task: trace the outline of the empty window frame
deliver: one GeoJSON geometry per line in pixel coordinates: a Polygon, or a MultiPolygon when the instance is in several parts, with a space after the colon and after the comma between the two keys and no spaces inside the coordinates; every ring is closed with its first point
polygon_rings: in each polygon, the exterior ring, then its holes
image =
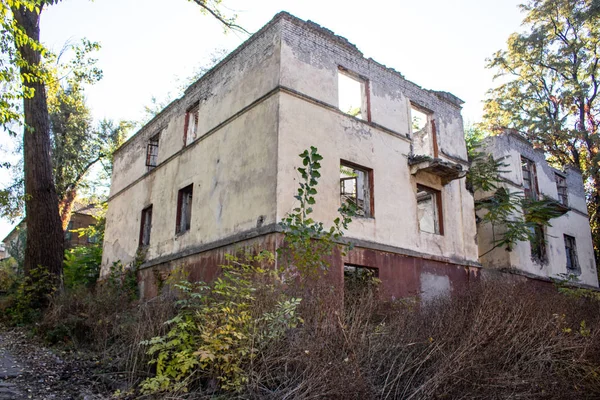
{"type": "Polygon", "coordinates": [[[350,72],[343,67],[339,67],[338,72],[338,99],[339,109],[345,113],[363,120],[370,121],[369,96],[368,90],[369,86],[368,81],[350,72]]]}
{"type": "Polygon", "coordinates": [[[364,217],[374,217],[373,182],[372,170],[347,162],[341,160],[340,167],[340,198],[342,204],[348,204],[356,208],[356,215],[364,217]]]}
{"type": "Polygon", "coordinates": [[[565,206],[568,206],[568,195],[566,178],[563,176],[555,173],[555,177],[557,189],[558,198],[559,202],[565,206]]]}
{"type": "Polygon", "coordinates": [[[359,291],[370,288],[374,288],[378,278],[379,274],[378,268],[368,267],[350,264],[344,264],[344,290],[352,292],[359,291]]]}
{"type": "Polygon", "coordinates": [[[155,168],[158,164],[158,156],[159,140],[160,134],[157,134],[151,138],[148,142],[147,147],[146,162],[147,170],[149,171],[155,168]]]}
{"type": "Polygon", "coordinates": [[[565,250],[566,256],[566,265],[567,273],[574,274],[580,274],[580,269],[577,256],[576,244],[575,237],[567,235],[564,235],[565,250]]]}
{"type": "Polygon", "coordinates": [[[191,224],[192,203],[193,185],[190,185],[178,191],[177,215],[176,222],[176,234],[181,234],[190,230],[191,224]]]}
{"type": "Polygon", "coordinates": [[[184,147],[196,140],[198,132],[199,112],[199,102],[198,102],[188,109],[186,113],[184,131],[184,147]]]}
{"type": "Polygon", "coordinates": [[[142,210],[141,215],[140,231],[139,240],[139,246],[142,247],[148,246],[150,244],[150,240],[152,223],[152,204],[142,210]]]}
{"type": "Polygon", "coordinates": [[[531,248],[531,259],[539,263],[545,263],[547,260],[546,242],[545,238],[544,227],[541,225],[536,225],[530,228],[531,232],[530,244],[531,248]]]}
{"type": "Polygon", "coordinates": [[[417,185],[417,212],[419,228],[422,232],[424,232],[443,235],[443,221],[442,204],[441,191],[421,185],[417,185]]]}
{"type": "Polygon", "coordinates": [[[525,157],[521,156],[521,163],[523,179],[523,185],[525,198],[536,200],[538,197],[538,190],[536,168],[535,162],[525,157]]]}
{"type": "Polygon", "coordinates": [[[435,126],[431,112],[421,107],[411,104],[410,129],[413,142],[413,155],[425,155],[433,157],[438,157],[438,150],[435,126]]]}

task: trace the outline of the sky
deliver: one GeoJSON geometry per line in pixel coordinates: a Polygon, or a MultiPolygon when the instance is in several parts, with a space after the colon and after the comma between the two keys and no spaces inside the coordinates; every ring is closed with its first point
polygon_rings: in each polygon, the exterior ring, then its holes
{"type": "MultiPolygon", "coordinates": [[[[239,16],[237,23],[250,32],[256,32],[278,12],[284,10],[300,18],[313,21],[348,39],[368,57],[396,70],[423,88],[448,91],[465,101],[462,113],[466,123],[479,121],[482,114],[482,101],[487,90],[493,87],[493,71],[485,69],[486,59],[505,47],[509,34],[521,30],[523,15],[517,7],[523,0],[425,0],[415,1],[295,0],[223,0],[223,12],[239,16]]],[[[211,54],[220,49],[233,50],[249,36],[239,33],[224,33],[222,25],[213,18],[200,12],[199,7],[189,0],[64,0],[43,10],[41,21],[41,40],[50,50],[58,51],[68,42],[76,42],[83,38],[99,42],[103,48],[96,55],[99,67],[103,70],[103,80],[86,90],[87,101],[95,119],[131,120],[138,121],[144,118],[144,106],[149,105],[153,96],[160,100],[177,93],[179,85],[199,66],[207,63],[211,54]]],[[[0,240],[13,229],[14,223],[0,219],[0,240]]],[[[0,178],[0,184],[6,184],[7,177],[5,172],[0,178]]],[[[1,132],[0,143],[9,139],[1,132]]]]}

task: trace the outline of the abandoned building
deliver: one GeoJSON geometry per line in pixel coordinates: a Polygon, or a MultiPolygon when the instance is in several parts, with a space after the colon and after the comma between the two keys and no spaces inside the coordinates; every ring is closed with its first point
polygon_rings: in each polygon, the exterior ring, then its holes
{"type": "MultiPolygon", "coordinates": [[[[501,173],[502,182],[501,186],[511,193],[517,193],[525,198],[534,200],[549,199],[560,216],[549,220],[550,226],[539,226],[532,229],[532,240],[518,242],[510,251],[503,247],[494,247],[494,233],[502,235],[502,230],[495,232],[490,224],[478,223],[478,237],[480,260],[483,267],[516,272],[531,276],[563,279],[570,276],[582,284],[598,287],[598,281],[584,187],[581,172],[575,168],[569,166],[563,171],[555,169],[548,165],[543,151],[532,147],[530,143],[514,132],[507,131],[500,135],[486,138],[483,145],[483,150],[502,162],[501,173]]],[[[475,193],[476,199],[483,199],[491,193],[475,193]]]]}
{"type": "Polygon", "coordinates": [[[132,264],[141,249],[145,257],[139,268],[140,289],[144,298],[156,295],[158,277],[177,266],[187,266],[191,279],[213,279],[226,254],[241,246],[257,245],[273,251],[283,240],[278,222],[296,206],[300,153],[314,145],[323,157],[314,218],[327,224],[334,220],[342,202],[353,202],[359,209],[345,236],[356,245],[347,256],[334,255],[329,274],[332,279],[343,283],[344,273],[365,267],[374,270],[382,282],[382,292],[391,297],[421,294],[425,297],[454,290],[479,272],[473,196],[465,189],[464,176],[468,167],[460,99],[446,92],[421,89],[394,70],[365,57],[352,43],[315,23],[303,21],[286,13],[279,13],[267,24],[189,88],[116,151],[106,222],[102,276],[108,275],[112,263],[132,264]]]}

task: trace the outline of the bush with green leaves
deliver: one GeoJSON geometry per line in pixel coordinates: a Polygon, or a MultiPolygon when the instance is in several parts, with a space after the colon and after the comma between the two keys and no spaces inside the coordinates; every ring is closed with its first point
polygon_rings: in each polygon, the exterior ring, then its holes
{"type": "Polygon", "coordinates": [[[223,274],[212,283],[180,281],[173,286],[179,294],[179,313],[166,323],[171,329],[164,335],[141,343],[149,347],[148,352],[153,358],[151,363],[156,365],[156,375],[144,381],[141,386],[143,393],[184,392],[203,383],[215,383],[223,391],[239,391],[248,380],[244,367],[254,359],[261,348],[285,335],[287,330],[298,326],[302,321],[296,312],[300,299],[286,296],[281,289],[282,282],[273,266],[275,256],[266,250],[254,255],[247,253],[243,256],[227,255],[228,264],[222,266],[223,274]]]}
{"type": "Polygon", "coordinates": [[[39,266],[30,270],[28,275],[20,279],[19,285],[16,291],[13,305],[8,310],[8,314],[11,323],[19,325],[29,323],[38,320],[41,316],[42,311],[50,302],[52,296],[58,289],[55,277],[46,267],[39,266]]]}

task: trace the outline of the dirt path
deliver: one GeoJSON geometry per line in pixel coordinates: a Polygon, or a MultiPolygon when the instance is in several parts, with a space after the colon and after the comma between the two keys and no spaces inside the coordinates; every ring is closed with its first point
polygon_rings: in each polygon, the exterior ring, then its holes
{"type": "Polygon", "coordinates": [[[38,399],[43,400],[92,400],[109,399],[107,395],[99,395],[98,393],[106,393],[106,389],[94,378],[90,362],[79,359],[74,355],[66,354],[58,354],[36,342],[27,336],[24,331],[13,329],[8,330],[0,328],[0,400],[38,399]]]}

